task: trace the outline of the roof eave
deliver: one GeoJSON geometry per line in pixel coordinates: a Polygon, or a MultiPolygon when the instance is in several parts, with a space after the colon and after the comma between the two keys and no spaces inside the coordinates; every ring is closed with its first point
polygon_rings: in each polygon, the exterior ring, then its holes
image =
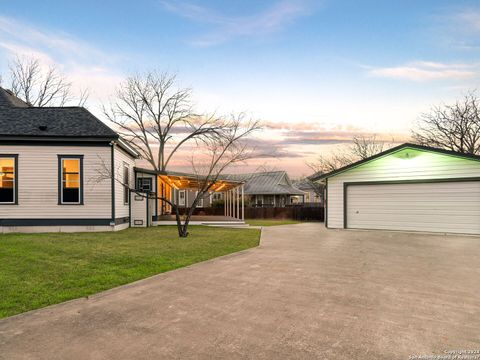
{"type": "Polygon", "coordinates": [[[469,154],[461,153],[449,150],[436,148],[427,146],[410,143],[405,143],[392,148],[379,153],[370,157],[353,163],[336,170],[330,172],[325,174],[315,174],[309,177],[308,178],[312,181],[318,181],[326,179],[344,172],[362,165],[380,158],[385,156],[390,155],[407,148],[423,151],[430,152],[467,159],[473,160],[480,161],[480,156],[478,155],[469,154]]]}
{"type": "Polygon", "coordinates": [[[121,148],[133,157],[137,159],[140,158],[140,154],[124,140],[119,136],[117,136],[117,141],[116,141],[119,147],[121,148]]]}
{"type": "Polygon", "coordinates": [[[57,141],[66,142],[109,142],[118,138],[114,136],[109,137],[103,136],[53,136],[31,135],[7,135],[3,134],[5,135],[0,135],[0,141],[14,141],[37,142],[53,142],[51,141],[59,142],[57,141]]]}

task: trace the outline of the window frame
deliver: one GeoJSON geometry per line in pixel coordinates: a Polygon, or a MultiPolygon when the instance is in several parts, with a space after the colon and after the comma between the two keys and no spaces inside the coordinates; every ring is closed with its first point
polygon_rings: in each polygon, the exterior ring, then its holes
{"type": "Polygon", "coordinates": [[[124,205],[129,205],[130,201],[130,167],[128,163],[124,162],[123,163],[122,170],[123,170],[122,174],[123,190],[123,201],[124,205]],[[125,176],[125,170],[127,170],[126,175],[126,179],[125,176]]]}
{"type": "Polygon", "coordinates": [[[18,205],[18,154],[0,154],[0,158],[10,158],[14,160],[14,172],[13,170],[14,179],[13,183],[14,189],[13,194],[14,198],[12,202],[0,202],[0,205],[18,205]]]}
{"type": "Polygon", "coordinates": [[[152,192],[153,192],[153,178],[149,177],[138,177],[137,180],[137,189],[140,190],[145,191],[143,188],[143,182],[144,180],[148,180],[148,182],[150,185],[150,190],[146,190],[152,192]]]}
{"type": "Polygon", "coordinates": [[[179,195],[178,206],[186,206],[186,190],[179,190],[179,195]],[[184,195],[183,200],[183,205],[181,202],[182,198],[181,200],[180,194],[183,194],[184,195]]]}
{"type": "Polygon", "coordinates": [[[84,205],[84,180],[83,182],[84,174],[84,169],[83,165],[84,155],[71,155],[69,154],[65,155],[57,155],[58,157],[58,205],[84,205]],[[74,159],[75,160],[79,160],[79,202],[63,202],[63,170],[62,161],[65,159],[70,160],[74,159]]]}
{"type": "MultiPolygon", "coordinates": [[[[197,206],[195,207],[200,208],[204,208],[204,197],[205,193],[201,198],[198,199],[197,206]]],[[[195,197],[197,197],[199,192],[198,189],[195,193],[195,197]]]]}

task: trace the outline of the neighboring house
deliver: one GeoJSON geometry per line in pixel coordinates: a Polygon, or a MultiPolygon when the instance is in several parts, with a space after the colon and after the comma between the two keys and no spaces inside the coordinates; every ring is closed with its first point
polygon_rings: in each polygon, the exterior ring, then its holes
{"type": "Polygon", "coordinates": [[[75,231],[116,230],[128,227],[129,217],[129,192],[120,183],[132,183],[134,179],[134,165],[138,154],[119,138],[118,134],[103,123],[83,107],[33,107],[15,97],[10,91],[0,88],[0,232],[25,231],[75,231]]]}
{"type": "Polygon", "coordinates": [[[326,174],[315,175],[309,178],[313,181],[320,181],[326,184],[325,224],[329,228],[372,229],[415,231],[450,233],[480,234],[480,156],[466,154],[407,143],[393,148],[371,157],[326,174]]]}
{"type": "Polygon", "coordinates": [[[245,182],[244,189],[245,194],[251,206],[258,207],[282,207],[293,204],[299,203],[303,203],[306,193],[293,186],[288,174],[284,171],[272,171],[268,172],[263,172],[247,174],[229,175],[228,178],[245,182]]]}
{"type": "Polygon", "coordinates": [[[321,207],[323,203],[323,198],[324,188],[323,184],[315,183],[307,179],[303,179],[293,183],[293,186],[298,189],[305,193],[304,200],[305,203],[311,203],[320,204],[321,207]]]}

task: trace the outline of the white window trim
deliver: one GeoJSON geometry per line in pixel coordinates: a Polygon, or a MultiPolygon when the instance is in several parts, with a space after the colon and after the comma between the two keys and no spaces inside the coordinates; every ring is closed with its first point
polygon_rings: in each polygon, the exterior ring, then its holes
{"type": "MultiPolygon", "coordinates": [[[[198,202],[197,205],[198,208],[203,208],[204,206],[204,199],[205,198],[201,197],[198,202]]],[[[195,192],[195,197],[199,196],[198,195],[198,191],[195,192]]]]}
{"type": "Polygon", "coordinates": [[[179,202],[178,206],[185,206],[186,202],[186,190],[179,190],[179,202]],[[180,194],[183,194],[184,195],[183,199],[181,198],[180,194]],[[182,199],[183,200],[183,204],[182,201],[182,199]]]}

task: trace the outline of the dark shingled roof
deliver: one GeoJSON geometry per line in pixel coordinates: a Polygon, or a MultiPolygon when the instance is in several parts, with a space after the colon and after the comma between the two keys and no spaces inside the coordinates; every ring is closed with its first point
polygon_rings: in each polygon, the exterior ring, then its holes
{"type": "Polygon", "coordinates": [[[15,96],[11,92],[0,87],[0,136],[11,137],[23,136],[32,137],[90,138],[118,139],[118,134],[93,115],[86,109],[82,107],[35,107],[31,106],[15,96]]]}

